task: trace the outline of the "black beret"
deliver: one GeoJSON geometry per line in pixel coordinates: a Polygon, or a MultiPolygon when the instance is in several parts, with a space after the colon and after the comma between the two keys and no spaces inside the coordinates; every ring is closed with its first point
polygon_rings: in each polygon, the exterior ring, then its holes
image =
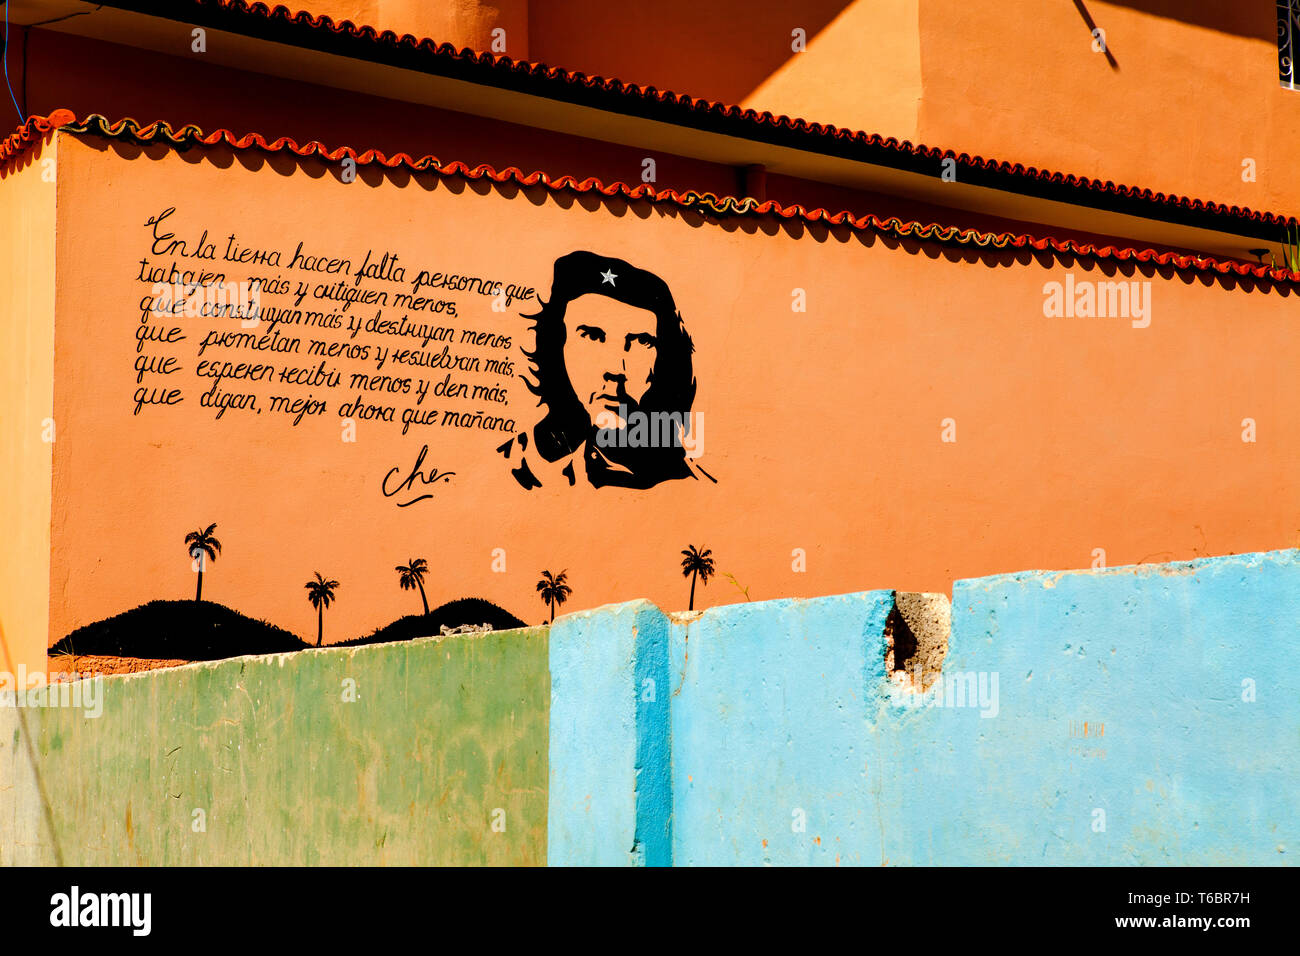
{"type": "Polygon", "coordinates": [[[629,305],[650,310],[658,314],[675,314],[676,307],[667,284],[655,274],[634,267],[624,260],[600,255],[586,251],[576,251],[556,259],[550,301],[568,302],[584,294],[602,295],[629,305]]]}

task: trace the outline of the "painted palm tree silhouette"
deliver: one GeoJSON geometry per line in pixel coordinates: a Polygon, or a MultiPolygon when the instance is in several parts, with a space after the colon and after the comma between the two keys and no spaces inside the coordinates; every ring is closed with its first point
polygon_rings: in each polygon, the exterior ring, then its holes
{"type": "Polygon", "coordinates": [[[706,585],[708,578],[714,574],[714,562],[711,556],[711,550],[707,549],[701,552],[694,545],[690,545],[687,549],[683,550],[682,570],[683,576],[691,578],[690,600],[688,610],[693,610],[693,605],[697,575],[702,583],[706,585]]]}
{"type": "Polygon", "coordinates": [[[556,607],[563,604],[571,594],[572,590],[567,584],[567,570],[554,577],[550,571],[541,571],[542,577],[537,583],[536,588],[545,604],[550,608],[550,621],[553,622],[556,607]]]}
{"type": "Polygon", "coordinates": [[[197,571],[196,602],[201,600],[203,573],[209,560],[215,561],[221,550],[221,542],[213,536],[217,523],[212,523],[206,529],[188,533],[185,537],[186,552],[197,562],[197,571]]]}
{"type": "Polygon", "coordinates": [[[323,610],[329,607],[335,598],[334,592],[339,586],[339,582],[334,580],[326,580],[319,572],[315,572],[316,580],[305,583],[305,587],[309,592],[308,599],[311,604],[318,612],[318,636],[317,647],[321,646],[323,637],[323,610]]]}
{"type": "Polygon", "coordinates": [[[423,585],[423,581],[428,569],[426,560],[422,558],[418,559],[412,558],[406,566],[397,565],[395,569],[398,573],[400,586],[403,590],[418,589],[422,600],[425,615],[429,615],[429,608],[423,585]]]}

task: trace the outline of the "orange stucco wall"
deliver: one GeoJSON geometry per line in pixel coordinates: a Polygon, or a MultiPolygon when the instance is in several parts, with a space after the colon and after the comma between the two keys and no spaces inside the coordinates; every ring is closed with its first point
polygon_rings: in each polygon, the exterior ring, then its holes
{"type": "MultiPolygon", "coordinates": [[[[337,170],[249,153],[144,151],[60,135],[56,263],[53,193],[27,159],[5,179],[6,306],[29,321],[6,328],[5,416],[55,409],[57,443],[26,427],[7,429],[6,460],[25,462],[21,503],[2,506],[16,543],[1,559],[0,623],[21,659],[79,626],[155,598],[191,596],[193,575],[180,543],[183,533],[216,520],[227,549],[205,580],[204,596],[311,637],[315,619],[301,585],[318,568],[344,582],[326,639],[354,637],[415,608],[394,583],[393,564],[423,554],[435,572],[429,600],[481,595],[532,621],[543,613],[533,588],[539,568],[569,568],[578,607],[646,595],[671,608],[686,604],[675,554],[691,541],[713,547],[723,573],[696,597],[700,604],[882,587],[947,590],[953,578],[1034,567],[1086,567],[1101,548],[1112,565],[1300,544],[1293,483],[1297,413],[1284,374],[1294,363],[1289,294],[1174,272],[1121,274],[1025,254],[977,254],[756,219],[707,222],[690,212],[364,172],[355,184],[339,183],[337,170]],[[444,497],[399,510],[376,489],[388,468],[409,466],[424,441],[362,425],[356,444],[339,442],[337,407],[294,428],[274,416],[212,418],[192,394],[180,407],[130,414],[138,264],[144,220],[171,205],[177,232],[210,232],[286,253],[300,240],[357,260],[364,248],[511,278],[545,293],[555,257],[582,248],[630,260],[667,280],[694,339],[709,470],[720,482],[674,481],[643,492],[583,487],[522,491],[495,450],[502,434],[433,428],[426,465],[457,472],[444,497]],[[1043,284],[1078,277],[1152,282],[1153,325],[1136,330],[1120,319],[1045,319],[1043,284]],[[790,312],[792,289],[808,293],[808,312],[790,312]],[[1244,418],[1257,422],[1258,442],[1240,440],[1244,418]],[[940,441],[945,418],[955,419],[957,442],[940,441]],[[495,548],[506,549],[506,572],[492,570],[495,548]]],[[[960,4],[923,0],[658,6],[653,24],[629,9],[581,0],[433,5],[377,0],[311,4],[312,11],[486,50],[502,27],[510,55],[1005,159],[1284,212],[1300,197],[1284,172],[1298,142],[1295,94],[1276,85],[1272,8],[1141,2],[1083,4],[1107,36],[1114,64],[1095,52],[1076,4],[960,4]],[[807,53],[790,51],[792,27],[807,31],[807,53]],[[1257,183],[1242,181],[1242,159],[1256,159],[1257,183]]],[[[657,186],[736,194],[737,170],[702,161],[228,69],[184,50],[172,57],[34,28],[8,50],[10,73],[28,113],[70,109],[236,131],[636,183],[647,151],[657,157],[657,186]]],[[[1005,220],[771,174],[766,195],[781,202],[1016,232],[1027,228],[1005,220]]],[[[528,323],[459,294],[465,324],[509,333],[521,369],[528,323]]],[[[527,430],[533,399],[514,384],[510,414],[527,430]]],[[[178,352],[188,378],[196,357],[178,352]]]]}
{"type": "MultiPolygon", "coordinates": [[[[199,55],[169,56],[37,29],[28,36],[26,71],[11,59],[11,72],[21,77],[30,113],[44,116],[64,107],[83,117],[99,112],[113,121],[130,116],[145,124],[159,119],[179,128],[191,123],[207,131],[225,128],[240,136],[249,132],[290,136],[302,144],[317,139],[331,148],[348,146],[460,160],[468,164],[543,171],[553,176],[595,177],[604,182],[640,182],[646,156],[656,159],[656,186],[669,189],[709,191],[723,196],[741,193],[738,171],[732,167],[673,154],[651,143],[627,146],[289,80],[273,80],[274,96],[267,96],[267,76],[219,66],[199,55]],[[168,76],[167,84],[143,81],[147,76],[168,76]]],[[[1130,246],[1131,240],[994,216],[935,206],[895,196],[769,173],[766,178],[766,196],[784,204],[947,224],[996,232],[1046,234],[1104,245],[1130,246]]],[[[8,104],[0,98],[0,116],[8,104]]],[[[18,123],[10,106],[10,123],[18,123]]]]}
{"type": "MultiPolygon", "coordinates": [[[[1027,254],[976,252],[759,218],[714,220],[678,208],[366,170],[351,184],[317,162],[211,149],[178,153],[61,134],[55,383],[60,439],[55,448],[49,638],[154,598],[192,596],[193,578],[182,535],[215,520],[226,549],[205,578],[204,596],[310,637],[316,621],[302,585],[317,569],[343,583],[326,623],[326,640],[353,637],[417,609],[392,569],[414,555],[430,560],[430,603],[464,595],[486,596],[532,622],[545,615],[534,588],[540,568],[567,569],[575,593],[566,610],[643,596],[675,609],[687,603],[677,552],[691,542],[712,548],[721,574],[697,593],[697,607],[753,599],[833,593],[880,587],[949,591],[952,579],[1034,567],[1087,567],[1102,548],[1110,565],[1297,544],[1300,413],[1290,375],[1300,357],[1290,293],[1178,273],[1105,269],[1027,254]],[[180,405],[133,412],[141,255],[151,258],[146,220],[173,206],[166,228],[192,245],[205,229],[213,240],[292,254],[298,242],[328,258],[398,253],[409,283],[419,268],[485,276],[549,292],[556,257],[581,249],[624,259],[666,281],[694,341],[695,411],[705,416],[703,468],[718,482],[683,477],[641,491],[547,478],[542,488],[524,491],[496,450],[510,435],[485,429],[358,422],[356,442],[343,441],[338,406],[354,389],[252,385],[263,412],[201,409],[194,374],[204,321],[181,319],[186,340],[145,351],[179,358],[176,377],[147,376],[144,385],[184,389],[180,405]],[[1150,282],[1151,324],[1138,329],[1126,318],[1047,318],[1044,283],[1074,279],[1150,282]],[[403,509],[380,491],[392,468],[405,475],[425,444],[424,471],[455,472],[426,499],[403,509]],[[327,400],[329,406],[298,424],[261,404],[267,395],[327,400]],[[1242,442],[1243,418],[1257,422],[1258,441],[1242,442]]],[[[532,341],[521,304],[495,313],[490,296],[443,291],[459,308],[453,327],[506,334],[517,372],[532,341]]],[[[466,381],[508,386],[507,405],[478,405],[530,429],[540,416],[534,398],[515,380],[465,374],[466,381]]],[[[255,271],[313,283],[324,278],[282,265],[255,271]]],[[[472,411],[475,403],[430,397],[426,405],[472,411]]],[[[374,370],[372,361],[330,360],[344,372],[374,370]]],[[[283,356],[231,354],[231,360],[280,362],[283,356]]],[[[453,353],[490,354],[450,342],[453,353]]],[[[346,329],[317,337],[348,342],[346,329]]]]}
{"type": "Polygon", "coordinates": [[[54,332],[56,149],[51,141],[0,169],[0,339],[0,461],[4,461],[4,492],[0,499],[0,622],[0,668],[14,674],[23,666],[30,672],[44,670],[49,616],[51,473],[53,449],[60,435],[54,416],[54,332]]]}
{"type": "Polygon", "coordinates": [[[637,43],[605,42],[636,22],[633,9],[589,0],[561,0],[535,7],[530,19],[531,53],[536,59],[732,103],[989,157],[1227,203],[1291,213],[1300,201],[1291,161],[1300,145],[1300,92],[1281,89],[1277,77],[1277,30],[1274,3],[1225,4],[1216,0],[1130,0],[1044,3],[1039,0],[838,0],[821,4],[741,3],[659,5],[666,24],[693,23],[690,30],[671,27],[639,34],[637,43]],[[1110,58],[1096,51],[1085,14],[1105,32],[1110,58]],[[794,27],[805,29],[809,42],[803,53],[792,52],[789,37],[794,27]],[[1255,182],[1243,181],[1243,160],[1255,159],[1255,182]]]}
{"type": "Polygon", "coordinates": [[[314,14],[328,16],[337,22],[348,20],[358,25],[369,25],[379,30],[391,30],[396,33],[431,38],[476,50],[492,50],[495,42],[502,52],[516,59],[528,60],[530,0],[443,0],[433,3],[422,0],[316,0],[312,3],[296,5],[293,10],[305,9],[314,14]]]}
{"type": "Polygon", "coordinates": [[[529,56],[536,60],[726,102],[1011,161],[1260,209],[1290,211],[1300,200],[1290,161],[1300,144],[1300,92],[1281,89],[1277,79],[1277,24],[1273,3],[1225,4],[1216,0],[1090,0],[1082,4],[1011,0],[830,0],[818,3],[660,3],[655,6],[656,29],[645,30],[638,9],[588,0],[556,0],[529,7],[529,56]],[[1090,25],[1104,30],[1110,58],[1094,50],[1090,25]],[[791,30],[802,29],[808,41],[803,53],[791,49],[791,30]],[[1255,159],[1255,181],[1242,180],[1245,159],[1255,159]],[[637,42],[616,41],[634,30],[637,42]]]}
{"type": "MultiPolygon", "coordinates": [[[[976,154],[1200,198],[1288,213],[1300,202],[1290,161],[1300,147],[1300,93],[1278,86],[1275,11],[1272,3],[1226,5],[1212,0],[1087,0],[1081,7],[1093,24],[1105,30],[1111,58],[1093,51],[1088,23],[1075,3],[1026,0],[827,0],[815,3],[663,1],[649,17],[638,7],[585,0],[436,4],[401,0],[326,0],[301,4],[313,12],[488,51],[494,28],[506,29],[510,56],[976,154]],[[805,52],[793,52],[791,32],[798,27],[808,37],[805,52]],[[1243,161],[1255,160],[1255,182],[1243,180],[1243,161]]],[[[277,80],[269,97],[265,78],[218,68],[186,50],[165,58],[36,28],[22,41],[16,27],[8,65],[30,114],[58,108],[238,129],[272,125],[289,136],[314,135],[415,153],[449,151],[443,142],[455,142],[457,156],[506,166],[536,151],[556,157],[563,137],[436,111],[405,111],[363,97],[277,80]]],[[[659,168],[661,184],[732,189],[734,173],[668,160],[659,168]]],[[[627,179],[596,169],[620,152],[616,147],[569,141],[588,174],[627,179]]],[[[11,104],[0,98],[5,127],[17,123],[11,104]]]]}
{"type": "Polygon", "coordinates": [[[644,11],[636,6],[604,3],[599,0],[560,0],[533,6],[530,22],[530,53],[536,60],[746,107],[915,140],[922,80],[919,0],[817,0],[795,3],[772,0],[702,4],[681,0],[654,4],[654,29],[643,30],[644,11]],[[635,34],[636,43],[613,39],[635,34]]]}
{"type": "Polygon", "coordinates": [[[1074,4],[1008,0],[996,3],[942,2],[921,3],[923,97],[920,124],[921,139],[979,154],[1226,203],[1295,214],[1300,198],[1293,160],[1300,145],[1300,92],[1280,88],[1277,76],[1277,29],[1273,2],[1227,4],[1213,0],[1088,0],[1084,5],[1096,26],[1104,30],[1114,65],[1093,50],[1091,33],[1074,4]],[[1256,160],[1256,182],[1243,181],[1243,160],[1256,160]]]}
{"type": "MultiPolygon", "coordinates": [[[[250,131],[289,136],[304,144],[316,139],[334,146],[347,145],[418,156],[430,154],[506,168],[512,165],[611,181],[639,181],[646,148],[634,148],[382,98],[223,67],[198,54],[163,55],[106,42],[33,29],[28,37],[25,85],[28,115],[47,115],[63,107],[83,117],[97,112],[115,120],[130,116],[144,123],[161,120],[179,128],[191,122],[206,130],[226,128],[241,134],[250,131]],[[167,82],[153,82],[149,77],[167,77],[167,82]]],[[[729,167],[691,160],[656,150],[658,185],[683,190],[693,188],[731,194],[736,188],[736,172],[729,167]]],[[[18,117],[6,96],[0,99],[0,112],[8,129],[18,125],[18,117]]],[[[14,46],[10,63],[11,76],[24,77],[19,45],[14,46]]],[[[14,80],[21,97],[22,79],[14,80]]]]}

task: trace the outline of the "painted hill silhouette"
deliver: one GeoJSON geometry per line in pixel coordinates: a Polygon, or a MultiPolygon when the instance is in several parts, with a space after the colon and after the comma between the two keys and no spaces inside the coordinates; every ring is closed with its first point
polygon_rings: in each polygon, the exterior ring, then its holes
{"type": "Polygon", "coordinates": [[[223,605],[207,601],[179,600],[157,600],[74,630],[51,647],[48,653],[200,661],[255,654],[269,654],[300,650],[309,645],[290,632],[263,621],[251,618],[223,605]]]}
{"type": "Polygon", "coordinates": [[[454,628],[466,625],[490,624],[494,630],[504,630],[526,626],[523,621],[491,602],[477,598],[462,598],[445,603],[426,615],[420,614],[407,615],[364,636],[329,645],[333,647],[347,647],[414,639],[419,637],[438,636],[443,625],[454,628]]]}
{"type": "MultiPolygon", "coordinates": [[[[314,646],[281,628],[213,602],[185,600],[157,600],[72,631],[49,649],[49,655],[104,656],[195,661],[217,660],[237,656],[291,652],[314,646]]],[[[328,643],[325,647],[350,647],[440,635],[442,625],[453,627],[488,624],[496,630],[524,627],[524,622],[495,604],[479,598],[463,598],[445,603],[428,614],[407,615],[367,635],[342,642],[328,643]]]]}

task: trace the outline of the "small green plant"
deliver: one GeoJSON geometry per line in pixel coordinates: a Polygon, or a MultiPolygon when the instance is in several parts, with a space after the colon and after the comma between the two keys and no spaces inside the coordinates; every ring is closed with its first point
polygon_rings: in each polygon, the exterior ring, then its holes
{"type": "Polygon", "coordinates": [[[722,572],[724,577],[726,577],[739,592],[745,597],[746,601],[752,601],[749,592],[750,588],[746,587],[742,588],[733,573],[726,572],[722,572]]]}
{"type": "Polygon", "coordinates": [[[1275,256],[1270,252],[1271,265],[1273,269],[1284,268],[1291,272],[1300,272],[1300,224],[1293,223],[1286,228],[1282,241],[1283,261],[1279,264],[1275,256]]]}

